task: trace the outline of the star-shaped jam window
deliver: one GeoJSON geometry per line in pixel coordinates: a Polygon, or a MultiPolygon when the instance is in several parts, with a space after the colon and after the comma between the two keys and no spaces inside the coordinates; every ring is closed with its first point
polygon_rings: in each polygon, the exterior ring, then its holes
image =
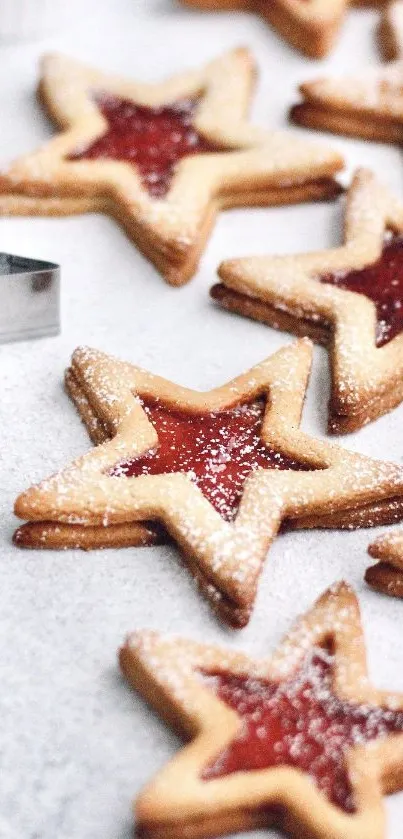
{"type": "Polygon", "coordinates": [[[99,94],[93,98],[108,125],[106,132],[85,149],[71,154],[68,160],[103,160],[108,159],[126,161],[135,166],[148,193],[154,198],[164,198],[169,191],[177,164],[182,158],[192,155],[224,151],[221,147],[210,142],[195,129],[193,122],[197,106],[197,100],[187,99],[180,100],[170,105],[155,107],[139,105],[130,100],[108,94],[99,94]]]}
{"type": "Polygon", "coordinates": [[[344,839],[385,839],[382,793],[403,789],[403,696],[375,690],[369,681],[358,603],[352,590],[344,582],[330,588],[295,626],[271,659],[256,660],[231,650],[220,649],[179,639],[169,640],[155,633],[139,632],[129,636],[120,654],[121,668],[132,685],[192,742],[150,781],[135,802],[138,827],[144,837],[173,836],[191,829],[194,838],[278,824],[297,837],[344,839]]]}
{"type": "Polygon", "coordinates": [[[307,773],[331,802],[347,812],[356,812],[356,805],[345,757],[348,750],[355,745],[369,743],[391,733],[403,733],[403,708],[397,712],[375,706],[366,706],[339,699],[333,690],[334,656],[326,649],[316,648],[304,660],[300,668],[289,679],[279,682],[219,672],[208,674],[209,686],[221,701],[234,710],[242,720],[240,732],[214,761],[203,770],[202,778],[206,780],[228,776],[236,772],[250,772],[278,766],[290,766],[307,773]]]}
{"type": "Polygon", "coordinates": [[[213,287],[210,294],[227,308],[281,329],[309,336],[319,343],[329,344],[331,349],[332,387],[329,409],[329,430],[335,433],[349,432],[359,428],[390,410],[403,400],[403,207],[369,170],[359,169],[355,174],[347,196],[345,216],[345,243],[338,248],[289,256],[248,257],[224,262],[219,269],[221,283],[213,287]]]}
{"type": "Polygon", "coordinates": [[[103,73],[60,55],[48,55],[43,59],[40,92],[42,101],[62,131],[40,149],[15,161],[0,178],[0,212],[15,214],[65,214],[91,211],[108,213],[119,221],[146,257],[150,259],[171,284],[179,285],[189,280],[194,273],[218,211],[229,207],[268,206],[334,197],[341,191],[333,176],[344,165],[340,155],[325,146],[311,143],[288,132],[270,132],[252,125],[245,116],[251,100],[256,66],[247,49],[234,49],[199,69],[175,76],[159,84],[140,83],[103,73]]]}
{"type": "Polygon", "coordinates": [[[29,522],[17,531],[16,542],[23,546],[58,547],[80,545],[85,548],[144,544],[160,525],[180,545],[189,568],[216,610],[233,626],[247,623],[256,597],[258,580],[269,547],[283,521],[298,527],[329,526],[358,526],[394,520],[403,512],[403,467],[383,463],[312,438],[298,429],[312,360],[312,344],[306,339],[284,348],[234,380],[207,393],[187,389],[95,350],[80,348],[74,354],[66,379],[67,387],[94,441],[101,444],[59,473],[24,492],[15,503],[16,514],[29,522]]]}
{"type": "Polygon", "coordinates": [[[141,457],[118,464],[110,473],[116,476],[137,477],[141,475],[156,475],[177,473],[186,474],[196,485],[224,520],[230,521],[235,519],[245,482],[250,473],[259,469],[277,469],[308,470],[307,465],[276,451],[262,441],[262,427],[266,400],[255,400],[249,403],[241,404],[230,410],[193,415],[170,409],[160,403],[142,399],[142,407],[158,435],[158,446],[141,457]]]}

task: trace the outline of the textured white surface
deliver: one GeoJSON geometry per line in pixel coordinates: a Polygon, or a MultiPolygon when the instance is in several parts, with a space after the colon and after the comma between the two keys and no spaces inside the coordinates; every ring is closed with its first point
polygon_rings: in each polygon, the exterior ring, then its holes
{"type": "Polygon", "coordinates": [[[62,0],[0,0],[0,41],[15,42],[33,37],[40,37],[51,33],[63,31],[64,27],[70,22],[77,6],[77,0],[71,0],[67,3],[62,0]]]}
{"type": "MultiPolygon", "coordinates": [[[[130,802],[140,787],[178,748],[178,741],[119,677],[115,653],[127,631],[144,626],[235,646],[261,654],[272,648],[296,617],[332,581],[344,577],[357,588],[362,603],[372,676],[380,686],[403,690],[402,603],[369,592],[362,579],[367,564],[366,547],[375,532],[289,534],[278,539],[271,551],[261,581],[256,610],[247,629],[236,634],[219,626],[171,548],[95,552],[27,553],[13,548],[10,540],[15,523],[11,511],[15,494],[87,449],[89,440],[61,386],[63,371],[76,344],[85,343],[116,354],[184,384],[204,389],[217,385],[270,354],[291,337],[219,310],[208,299],[218,261],[237,255],[305,250],[337,243],[340,237],[340,210],[335,204],[303,207],[228,212],[220,217],[196,278],[181,291],[167,287],[113,222],[103,216],[68,219],[13,219],[0,221],[0,249],[62,263],[62,335],[58,338],[0,347],[1,581],[0,638],[1,683],[0,694],[0,838],[9,839],[130,839],[132,828],[130,802]]],[[[264,125],[282,126],[298,81],[326,70],[356,70],[378,61],[374,37],[376,13],[352,11],[335,52],[325,63],[309,62],[286,47],[259,19],[243,15],[207,15],[185,12],[169,0],[82,0],[80,21],[63,38],[0,48],[1,164],[44,140],[52,131],[33,97],[37,58],[44,50],[59,49],[100,66],[147,79],[192,66],[240,43],[253,47],[262,70],[253,115],[264,125]]],[[[403,168],[400,151],[384,146],[331,138],[327,140],[346,152],[350,170],[357,164],[369,165],[402,196],[403,168]]],[[[403,407],[357,434],[343,439],[342,444],[369,454],[400,461],[403,407]]],[[[317,348],[303,426],[313,433],[325,434],[328,373],[326,353],[317,348]]],[[[388,839],[401,839],[403,795],[387,799],[388,839]]]]}

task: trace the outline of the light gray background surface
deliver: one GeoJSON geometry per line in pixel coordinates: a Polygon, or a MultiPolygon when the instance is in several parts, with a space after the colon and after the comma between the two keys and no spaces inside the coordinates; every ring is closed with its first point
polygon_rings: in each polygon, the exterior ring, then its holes
{"type": "MultiPolygon", "coordinates": [[[[11,546],[13,500],[19,491],[88,450],[88,437],[62,388],[63,371],[75,346],[83,343],[114,353],[181,383],[202,389],[216,386],[258,362],[292,338],[222,311],[209,302],[208,292],[221,259],[254,253],[289,252],[324,247],[340,242],[341,208],[336,204],[226,212],[219,219],[194,280],[182,290],[169,289],[112,220],[97,215],[67,219],[1,219],[0,249],[62,264],[62,335],[57,338],[0,347],[1,583],[0,634],[0,838],[9,839],[130,839],[132,826],[131,800],[152,773],[174,754],[180,743],[119,677],[115,653],[128,630],[144,626],[238,647],[261,655],[272,649],[295,618],[327,585],[342,577],[354,584],[360,596],[368,642],[370,671],[379,686],[403,690],[402,603],[373,594],[363,583],[367,543],[376,535],[372,530],[349,533],[293,533],[276,540],[262,576],[255,612],[247,629],[236,634],[219,625],[178,560],[178,551],[167,547],[86,553],[21,552],[11,546]]],[[[108,69],[149,80],[199,64],[231,47],[244,43],[254,50],[261,70],[253,115],[263,126],[283,126],[288,105],[294,101],[297,82],[324,71],[356,70],[379,61],[374,35],[377,15],[369,11],[351,11],[333,56],[319,64],[292,52],[260,19],[245,15],[205,15],[187,12],[168,0],[98,0],[83,2],[75,25],[61,37],[31,44],[0,47],[0,159],[2,164],[46,139],[53,132],[34,99],[38,55],[48,49],[60,50],[108,69]]],[[[328,142],[346,152],[350,171],[358,164],[371,165],[398,194],[403,194],[403,162],[397,149],[328,137],[328,142]]],[[[342,442],[343,446],[386,459],[402,460],[402,407],[342,442]]],[[[324,436],[329,379],[326,352],[317,348],[303,423],[305,430],[324,436]]],[[[403,795],[388,799],[388,839],[401,839],[403,795]]]]}

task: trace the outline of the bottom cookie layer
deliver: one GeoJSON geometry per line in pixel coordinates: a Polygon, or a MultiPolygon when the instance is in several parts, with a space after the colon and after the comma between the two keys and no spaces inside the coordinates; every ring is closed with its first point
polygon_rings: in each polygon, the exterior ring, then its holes
{"type": "Polygon", "coordinates": [[[29,522],[23,525],[16,530],[13,537],[14,544],[23,548],[56,550],[65,549],[80,549],[85,550],[104,549],[114,547],[134,547],[149,546],[167,540],[156,524],[138,523],[123,524],[106,527],[76,525],[44,521],[46,522],[29,522]]]}
{"type": "Polygon", "coordinates": [[[380,562],[366,569],[364,580],[375,590],[393,597],[403,598],[403,571],[396,568],[386,562],[380,562]]]}
{"type": "Polygon", "coordinates": [[[317,343],[327,345],[331,337],[330,327],[325,324],[306,317],[298,317],[292,313],[271,305],[265,302],[229,288],[222,283],[216,283],[210,290],[210,296],[222,305],[227,310],[266,324],[277,330],[291,332],[299,337],[308,337],[317,343]]]}
{"type": "Polygon", "coordinates": [[[397,143],[403,143],[403,125],[397,120],[384,118],[380,119],[368,113],[351,112],[347,110],[339,110],[307,101],[294,105],[290,110],[290,118],[292,122],[307,128],[317,129],[334,133],[367,139],[378,142],[397,143]]]}
{"type": "Polygon", "coordinates": [[[329,406],[330,413],[328,427],[329,432],[335,434],[343,434],[352,432],[358,430],[370,422],[388,413],[400,404],[403,399],[403,382],[395,382],[393,388],[366,402],[363,406],[362,410],[347,414],[342,414],[335,411],[331,400],[329,406]]]}
{"type": "Polygon", "coordinates": [[[403,520],[403,498],[396,497],[377,502],[339,510],[323,515],[302,516],[297,519],[289,519],[284,522],[284,530],[293,529],[346,529],[351,530],[368,528],[397,523],[403,520]]]}
{"type": "Polygon", "coordinates": [[[280,826],[282,820],[277,818],[268,810],[263,810],[259,813],[240,809],[238,812],[224,813],[208,818],[196,819],[183,822],[178,821],[170,823],[166,822],[162,824],[153,823],[147,824],[141,823],[136,826],[136,835],[142,839],[178,839],[179,835],[183,839],[201,839],[207,837],[218,836],[247,831],[267,828],[275,824],[280,826]]]}

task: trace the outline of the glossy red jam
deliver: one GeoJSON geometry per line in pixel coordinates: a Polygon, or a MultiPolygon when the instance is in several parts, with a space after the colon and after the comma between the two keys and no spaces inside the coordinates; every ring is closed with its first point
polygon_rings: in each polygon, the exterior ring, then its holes
{"type": "Polygon", "coordinates": [[[153,475],[180,472],[188,474],[224,519],[231,520],[235,517],[242,493],[244,482],[250,472],[259,468],[304,470],[310,468],[276,452],[262,443],[260,436],[265,406],[265,401],[259,400],[224,412],[193,415],[173,411],[161,404],[143,399],[142,404],[158,435],[159,447],[138,458],[115,466],[111,475],[131,477],[148,474],[153,475]]]}
{"type": "Polygon", "coordinates": [[[355,705],[337,698],[332,689],[333,656],[324,650],[316,649],[292,678],[280,684],[222,673],[202,675],[220,699],[237,712],[244,722],[239,735],[202,774],[204,780],[214,779],[239,771],[250,771],[286,765],[297,768],[308,774],[330,801],[347,812],[354,812],[355,808],[353,793],[345,763],[346,750],[355,744],[369,742],[386,736],[391,733],[403,732],[403,711],[391,711],[367,705],[355,705]]]}
{"type": "Polygon", "coordinates": [[[68,160],[99,159],[110,159],[127,161],[135,165],[144,186],[153,198],[162,198],[168,193],[177,162],[186,156],[222,150],[201,136],[192,125],[198,100],[192,99],[184,99],[165,106],[150,108],[107,93],[100,93],[94,97],[96,104],[108,123],[108,127],[105,133],[84,150],[78,150],[69,156],[68,160]]]}
{"type": "Polygon", "coordinates": [[[376,304],[377,316],[376,345],[380,347],[387,343],[403,330],[403,236],[397,236],[385,241],[382,254],[378,261],[362,270],[352,271],[346,274],[325,275],[321,281],[365,295],[376,304]]]}

